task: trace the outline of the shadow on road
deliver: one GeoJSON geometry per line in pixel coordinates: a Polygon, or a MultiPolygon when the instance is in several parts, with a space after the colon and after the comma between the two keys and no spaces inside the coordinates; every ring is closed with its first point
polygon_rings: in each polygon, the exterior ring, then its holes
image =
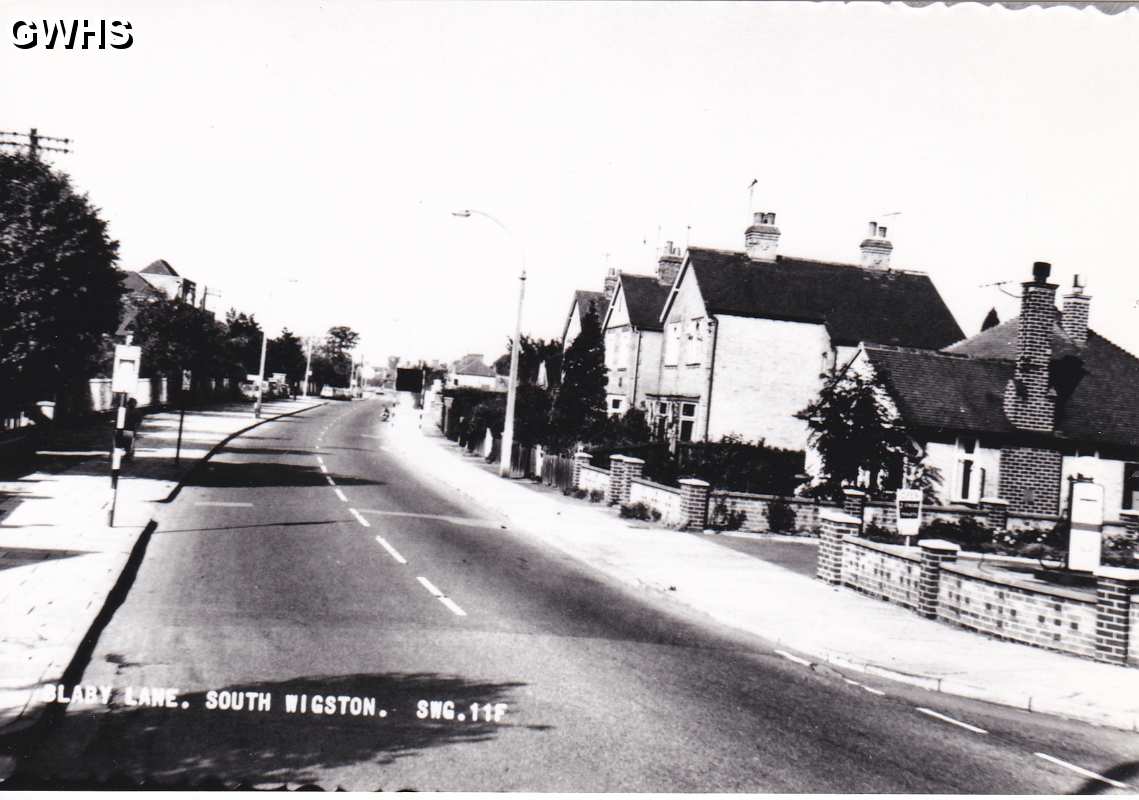
{"type": "MultiPolygon", "coordinates": [[[[385,673],[300,677],[278,682],[249,683],[225,688],[234,693],[267,693],[272,707],[267,711],[208,710],[205,691],[181,696],[189,709],[147,709],[117,705],[63,714],[44,739],[52,744],[35,750],[4,788],[110,788],[115,785],[143,788],[193,788],[212,784],[321,783],[328,780],[327,770],[356,765],[367,767],[369,789],[405,788],[385,786],[383,765],[430,748],[459,743],[491,741],[505,724],[469,719],[471,704],[512,703],[514,690],[526,684],[467,681],[461,677],[432,673],[385,673]],[[307,695],[310,710],[313,696],[375,698],[376,717],[287,712],[286,695],[307,695]],[[436,720],[416,718],[419,700],[450,700],[468,719],[436,720]]],[[[531,726],[546,731],[549,726],[531,726]]]]}
{"type": "MultiPolygon", "coordinates": [[[[328,485],[324,474],[314,465],[294,465],[270,462],[237,462],[211,461],[196,469],[186,486],[217,488],[310,487],[328,485]]],[[[331,474],[337,485],[347,486],[368,485],[384,485],[383,481],[331,474]]]]}
{"type": "MultiPolygon", "coordinates": [[[[1139,761],[1131,761],[1118,764],[1101,773],[1104,777],[1124,783],[1130,783],[1134,786],[1133,778],[1139,777],[1139,761]]],[[[1101,794],[1113,789],[1110,785],[1095,779],[1088,779],[1070,794],[1076,795],[1091,794],[1101,794]]]]}

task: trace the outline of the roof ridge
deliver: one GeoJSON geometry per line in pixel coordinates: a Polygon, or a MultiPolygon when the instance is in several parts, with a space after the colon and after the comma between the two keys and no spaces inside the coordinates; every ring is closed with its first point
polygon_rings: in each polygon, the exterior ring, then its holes
{"type": "MultiPolygon", "coordinates": [[[[834,267],[864,270],[869,273],[876,274],[901,274],[923,276],[928,277],[929,273],[925,270],[889,267],[885,269],[867,268],[856,262],[831,260],[813,257],[784,254],[777,254],[775,262],[765,261],[756,263],[760,266],[782,263],[784,261],[795,261],[809,263],[826,267],[834,267]]],[[[704,246],[690,246],[688,250],[699,250],[737,256],[746,257],[746,251],[734,250],[704,246]]]]}
{"type": "Polygon", "coordinates": [[[1089,327],[1087,332],[1089,337],[1094,335],[1108,345],[1119,352],[1135,361],[1139,361],[1139,357],[1120,345],[1117,344],[1099,332],[1089,327]]]}

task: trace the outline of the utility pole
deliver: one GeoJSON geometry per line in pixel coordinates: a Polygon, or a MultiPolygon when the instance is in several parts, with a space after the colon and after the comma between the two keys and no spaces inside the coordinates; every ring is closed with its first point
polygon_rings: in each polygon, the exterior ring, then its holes
{"type": "Polygon", "coordinates": [[[306,365],[304,377],[304,381],[303,396],[307,398],[309,394],[309,382],[311,374],[311,362],[314,345],[311,337],[306,337],[307,352],[306,355],[306,365]]]}
{"type": "Polygon", "coordinates": [[[267,332],[263,330],[262,344],[260,358],[259,376],[256,401],[255,404],[255,418],[260,418],[261,416],[263,393],[265,368],[267,348],[267,332]]]}
{"type": "Polygon", "coordinates": [[[39,160],[39,152],[43,150],[66,153],[72,152],[69,148],[46,145],[40,143],[44,141],[56,142],[64,144],[71,144],[72,139],[40,135],[36,128],[31,128],[28,133],[24,133],[8,131],[0,131],[0,137],[14,137],[15,141],[10,141],[0,138],[0,146],[27,147],[29,157],[35,160],[39,160]]]}

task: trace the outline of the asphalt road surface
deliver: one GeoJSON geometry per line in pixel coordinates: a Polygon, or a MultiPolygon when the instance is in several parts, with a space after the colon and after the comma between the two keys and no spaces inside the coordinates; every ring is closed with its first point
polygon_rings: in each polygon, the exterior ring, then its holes
{"type": "Polygon", "coordinates": [[[93,783],[115,774],[154,784],[198,785],[203,779],[268,786],[315,783],[327,788],[480,791],[617,791],[1047,793],[1120,791],[1078,769],[1139,787],[1139,737],[804,666],[762,640],[731,632],[672,604],[621,587],[566,556],[545,550],[402,464],[385,447],[378,400],[329,405],[255,428],[201,466],[175,500],[164,508],[132,587],[96,644],[80,683],[116,688],[111,705],[71,703],[33,743],[23,774],[93,783]],[[170,708],[126,705],[166,700],[163,688],[179,691],[170,708]]]}

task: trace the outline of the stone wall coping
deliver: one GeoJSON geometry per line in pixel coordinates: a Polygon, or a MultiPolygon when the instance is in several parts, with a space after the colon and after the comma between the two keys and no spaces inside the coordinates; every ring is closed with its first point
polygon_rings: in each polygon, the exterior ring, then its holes
{"type": "Polygon", "coordinates": [[[866,497],[866,492],[857,489],[849,488],[843,488],[843,494],[849,497],[859,497],[857,496],[866,497]]]}
{"type": "Polygon", "coordinates": [[[620,456],[619,458],[627,464],[639,464],[643,465],[645,462],[644,460],[636,457],[620,456]]]}
{"type": "Polygon", "coordinates": [[[841,510],[827,507],[821,510],[819,515],[822,520],[826,521],[842,523],[853,525],[860,525],[860,520],[853,516],[847,514],[841,510]]]}
{"type": "Polygon", "coordinates": [[[852,535],[847,535],[841,540],[845,543],[908,561],[921,562],[920,552],[915,548],[907,548],[902,545],[894,545],[876,542],[852,535]]]}
{"type": "Polygon", "coordinates": [[[1139,569],[1119,567],[1102,566],[1095,569],[1093,573],[1097,578],[1101,577],[1124,582],[1133,583],[1139,586],[1139,569]]]}
{"type": "Polygon", "coordinates": [[[1139,519],[1139,510],[1121,510],[1119,514],[1121,518],[1121,521],[1131,519],[1139,519]]]}
{"type": "Polygon", "coordinates": [[[991,505],[1008,506],[1010,501],[994,497],[984,497],[979,500],[981,504],[991,505]]]}
{"type": "Polygon", "coordinates": [[[678,484],[697,487],[711,487],[708,482],[701,479],[693,478],[682,478],[678,480],[678,484]]]}
{"type": "Polygon", "coordinates": [[[631,483],[635,483],[674,494],[680,495],[680,489],[677,487],[670,486],[652,481],[650,479],[642,477],[633,477],[629,479],[631,483]]]}
{"type": "Polygon", "coordinates": [[[593,455],[585,452],[578,452],[573,455],[575,460],[582,461],[592,461],[593,455]]]}
{"type": "Polygon", "coordinates": [[[1096,601],[1094,596],[1071,589],[1017,579],[1003,575],[999,576],[977,564],[959,562],[943,564],[941,568],[943,573],[951,573],[993,585],[1011,588],[1027,593],[1061,598],[1094,606],[1096,601]]]}
{"type": "MultiPolygon", "coordinates": [[[[984,510],[973,506],[958,505],[954,506],[932,505],[923,503],[923,514],[941,513],[949,514],[984,516],[988,513],[984,510]]],[[[895,500],[867,500],[866,506],[872,508],[880,508],[893,509],[897,506],[895,500]]]]}
{"type": "Polygon", "coordinates": [[[918,542],[918,546],[924,550],[952,553],[959,553],[961,549],[958,544],[946,540],[936,539],[926,539],[918,542]]]}
{"type": "Polygon", "coordinates": [[[610,474],[608,470],[589,464],[584,464],[580,466],[584,470],[588,470],[600,473],[607,476],[610,474]]]}
{"type": "Polygon", "coordinates": [[[742,492],[737,491],[713,488],[712,496],[746,500],[757,500],[769,502],[779,500],[796,504],[822,506],[823,504],[816,498],[803,497],[791,495],[789,496],[742,492]]]}
{"type": "Polygon", "coordinates": [[[610,456],[610,461],[626,461],[627,457],[623,455],[615,454],[610,456]]]}

